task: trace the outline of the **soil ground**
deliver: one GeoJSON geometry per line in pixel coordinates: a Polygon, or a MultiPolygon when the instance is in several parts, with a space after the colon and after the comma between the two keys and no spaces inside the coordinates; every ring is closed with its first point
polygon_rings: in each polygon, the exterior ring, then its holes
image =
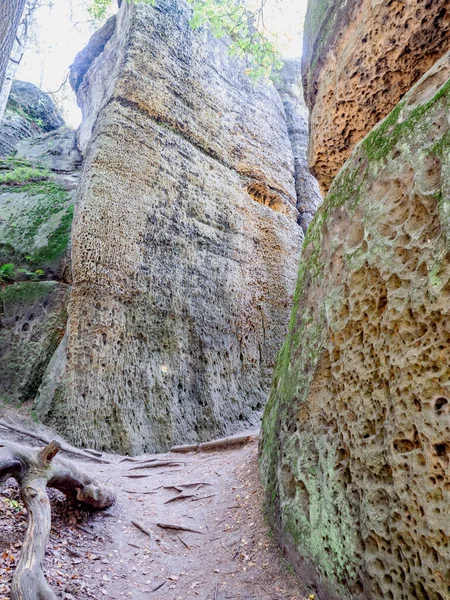
{"type": "MultiPolygon", "coordinates": [[[[73,461],[77,466],[116,488],[118,497],[116,504],[106,511],[92,512],[68,502],[61,493],[49,490],[52,507],[52,530],[45,562],[45,574],[60,599],[171,600],[302,600],[310,594],[286,563],[272,538],[264,516],[263,493],[258,477],[257,460],[257,440],[243,446],[222,451],[182,454],[148,455],[136,458],[171,463],[157,467],[137,468],[143,464],[117,455],[102,455],[110,464],[100,464],[79,459],[73,461]],[[158,523],[183,526],[194,531],[161,528],[158,523]],[[188,497],[172,500],[181,494],[188,497]]],[[[26,516],[16,482],[10,478],[0,498],[0,600],[9,599],[9,584],[19,557],[26,524],[26,516]]],[[[9,409],[0,409],[0,417],[6,422],[58,439],[52,432],[9,409]]],[[[31,446],[43,446],[38,441],[0,427],[0,440],[14,441],[31,446]]]]}

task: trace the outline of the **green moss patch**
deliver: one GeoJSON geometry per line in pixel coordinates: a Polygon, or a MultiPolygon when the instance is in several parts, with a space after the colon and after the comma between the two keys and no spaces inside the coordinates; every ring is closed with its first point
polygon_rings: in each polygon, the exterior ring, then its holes
{"type": "Polygon", "coordinates": [[[13,263],[16,272],[25,270],[29,272],[43,271],[47,268],[55,268],[65,253],[68,246],[73,215],[73,205],[71,196],[65,188],[55,181],[49,171],[39,164],[11,157],[0,162],[0,198],[2,197],[2,212],[7,225],[2,232],[2,243],[0,247],[0,263],[13,263]]]}

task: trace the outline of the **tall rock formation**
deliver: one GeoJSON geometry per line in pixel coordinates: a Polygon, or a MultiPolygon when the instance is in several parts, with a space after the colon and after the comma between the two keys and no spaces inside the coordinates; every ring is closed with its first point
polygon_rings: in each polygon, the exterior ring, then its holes
{"type": "Polygon", "coordinates": [[[84,115],[78,139],[85,156],[73,233],[73,279],[66,339],[46,374],[36,405],[39,414],[75,443],[135,453],[147,450],[165,450],[173,443],[203,440],[257,424],[267,394],[276,354],[286,331],[303,235],[297,206],[294,159],[281,100],[272,85],[255,84],[244,74],[245,66],[228,55],[226,42],[213,39],[206,28],[194,31],[189,27],[190,7],[174,0],[155,5],[123,3],[116,20],[110,21],[74,64],[72,77],[84,115]]]}
{"type": "Polygon", "coordinates": [[[301,59],[285,59],[282,69],[278,76],[276,86],[282,100],[285,112],[289,138],[291,142],[292,150],[294,156],[295,176],[295,186],[297,198],[297,209],[299,213],[299,222],[305,233],[322,199],[317,181],[310,173],[307,161],[308,137],[308,112],[303,99],[303,90],[301,78],[301,59]]]}
{"type": "Polygon", "coordinates": [[[395,0],[386,2],[367,0],[310,0],[305,21],[303,62],[306,105],[310,110],[310,129],[309,166],[318,179],[323,191],[327,191],[333,178],[349,156],[355,144],[392,110],[406,92],[450,47],[450,13],[448,0],[395,0]]]}
{"type": "Polygon", "coordinates": [[[450,418],[450,211],[450,53],[425,74],[384,121],[358,144],[335,180],[306,235],[289,334],[278,358],[271,395],[264,415],[260,471],[265,482],[271,522],[287,554],[303,574],[312,572],[307,563],[311,560],[334,587],[339,598],[415,600],[447,600],[450,596],[450,418]]]}

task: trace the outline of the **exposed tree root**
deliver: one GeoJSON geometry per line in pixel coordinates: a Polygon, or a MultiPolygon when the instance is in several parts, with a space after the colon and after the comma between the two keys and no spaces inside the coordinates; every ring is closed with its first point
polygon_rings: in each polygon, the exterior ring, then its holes
{"type": "Polygon", "coordinates": [[[56,600],[56,596],[45,579],[42,567],[51,527],[50,503],[46,491],[46,487],[53,487],[96,509],[105,509],[115,502],[115,494],[113,490],[100,484],[92,477],[79,471],[69,462],[54,458],[61,448],[58,442],[52,441],[43,449],[28,448],[8,442],[0,442],[0,492],[9,476],[15,478],[20,485],[22,498],[28,513],[28,526],[18,565],[11,584],[11,600],[56,600]]]}
{"type": "Polygon", "coordinates": [[[214,451],[226,449],[236,446],[240,446],[248,443],[258,438],[258,435],[254,434],[238,434],[240,435],[231,436],[201,443],[177,446],[172,447],[170,451],[176,453],[184,453],[206,451],[214,451]]]}

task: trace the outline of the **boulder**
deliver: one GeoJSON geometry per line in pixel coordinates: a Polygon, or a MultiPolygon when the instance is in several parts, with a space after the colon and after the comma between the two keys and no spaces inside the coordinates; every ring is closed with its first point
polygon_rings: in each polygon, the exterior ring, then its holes
{"type": "Polygon", "coordinates": [[[0,124],[0,158],[6,157],[14,152],[17,144],[21,139],[38,136],[43,133],[52,131],[64,125],[64,121],[51,97],[32,83],[17,80],[13,82],[6,109],[5,114],[0,124]]]}
{"type": "Polygon", "coordinates": [[[312,576],[314,564],[340,598],[358,598],[410,600],[444,600],[449,597],[450,529],[448,514],[450,499],[450,381],[448,367],[450,356],[450,123],[450,54],[446,55],[419,81],[387,117],[359,143],[337,176],[306,234],[289,333],[278,358],[270,398],[264,414],[261,450],[261,474],[265,484],[270,520],[287,556],[304,576],[312,576]]]}
{"type": "Polygon", "coordinates": [[[303,76],[306,103],[310,111],[310,135],[309,164],[323,191],[327,191],[332,180],[350,154],[356,143],[390,112],[409,89],[450,47],[450,12],[447,0],[425,0],[409,1],[397,0],[386,2],[367,0],[309,0],[304,29],[303,76]]]}
{"type": "Polygon", "coordinates": [[[298,219],[294,160],[281,101],[273,85],[252,82],[244,73],[247,65],[229,56],[226,41],[213,39],[206,27],[193,32],[189,22],[191,8],[182,1],[169,0],[155,5],[122,3],[112,35],[81,77],[75,60],[78,100],[84,114],[78,141],[85,157],[78,195],[79,203],[73,229],[73,278],[66,341],[66,360],[59,356],[56,367],[61,385],[43,385],[36,402],[36,411],[75,444],[130,453],[167,450],[172,444],[203,441],[257,425],[266,398],[276,354],[286,331],[303,234],[298,219]]]}

